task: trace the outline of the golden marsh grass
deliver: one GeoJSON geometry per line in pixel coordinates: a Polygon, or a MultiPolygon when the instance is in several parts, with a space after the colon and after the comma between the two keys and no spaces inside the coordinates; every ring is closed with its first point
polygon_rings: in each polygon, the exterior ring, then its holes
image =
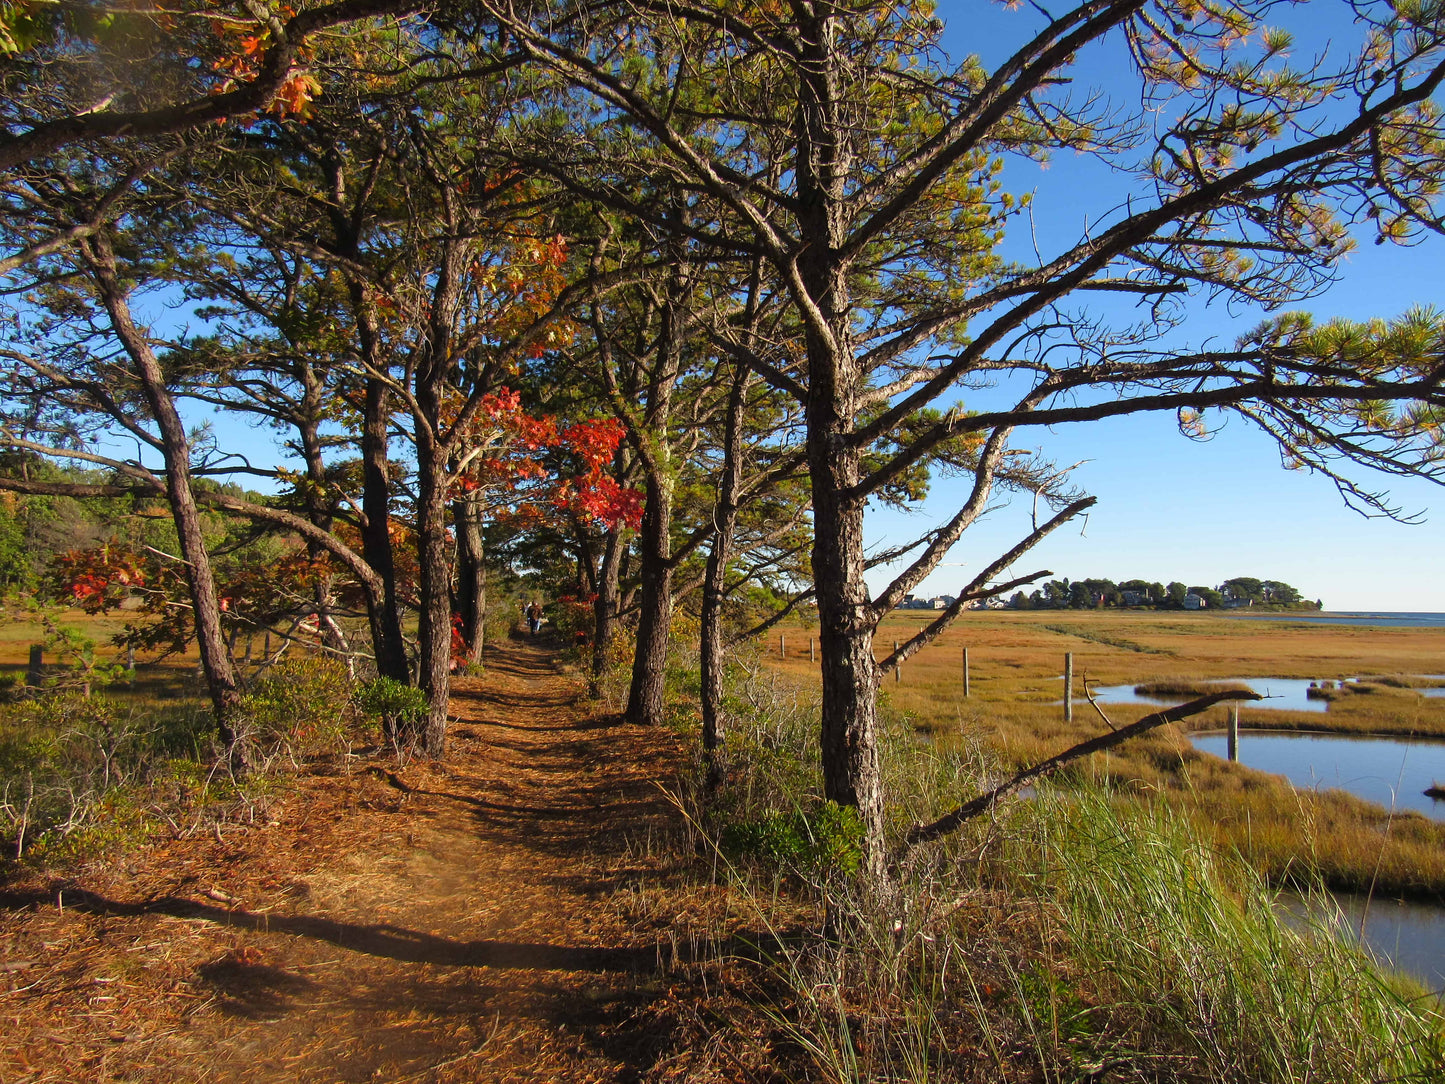
{"type": "MultiPolygon", "coordinates": [[[[1072,722],[1065,722],[1061,705],[1064,653],[1073,653],[1075,686],[1169,683],[1186,689],[1219,679],[1275,677],[1333,681],[1364,677],[1367,687],[1334,695],[1326,713],[1244,709],[1241,726],[1445,738],[1445,698],[1428,698],[1409,686],[1421,675],[1445,673],[1445,629],[1362,627],[1171,612],[1036,611],[967,613],[945,635],[904,664],[900,678],[888,673],[881,686],[885,710],[940,746],[976,745],[998,760],[1000,770],[1028,766],[1100,732],[1106,724],[1087,703],[1075,704],[1072,722]],[[970,697],[962,696],[962,654],[969,648],[970,697]]],[[[1122,802],[1164,803],[1189,812],[1219,845],[1236,850],[1275,883],[1320,876],[1331,888],[1379,890],[1445,901],[1445,826],[1416,813],[1393,813],[1338,791],[1297,791],[1281,778],[1198,753],[1181,727],[1170,726],[1084,763],[1075,774],[1109,784],[1122,802]]],[[[777,633],[765,647],[771,666],[805,679],[810,672],[809,637],[817,634],[800,623],[785,631],[787,658],[780,658],[777,633]]],[[[920,629],[928,615],[901,611],[884,620],[876,645],[879,658],[920,629]]],[[[1153,709],[1147,704],[1102,706],[1114,726],[1133,722],[1153,709]]],[[[1220,729],[1227,709],[1222,706],[1189,722],[1190,730],[1220,729]]]]}

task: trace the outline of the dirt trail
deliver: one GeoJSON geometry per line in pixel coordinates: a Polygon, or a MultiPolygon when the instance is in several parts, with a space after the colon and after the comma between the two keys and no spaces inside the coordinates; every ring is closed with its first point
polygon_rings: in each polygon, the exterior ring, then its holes
{"type": "Polygon", "coordinates": [[[694,954],[676,907],[706,908],[706,890],[690,890],[681,904],[666,889],[680,819],[663,792],[682,762],[675,738],[591,714],[575,681],[558,673],[545,649],[513,642],[492,655],[486,679],[458,682],[448,762],[440,768],[380,760],[336,764],[302,777],[270,814],[278,823],[162,845],[123,868],[10,892],[0,916],[0,1079],[10,1082],[68,1080],[354,1081],[589,1081],[735,1078],[742,1066],[712,1066],[705,1004],[676,960],[694,954]]]}

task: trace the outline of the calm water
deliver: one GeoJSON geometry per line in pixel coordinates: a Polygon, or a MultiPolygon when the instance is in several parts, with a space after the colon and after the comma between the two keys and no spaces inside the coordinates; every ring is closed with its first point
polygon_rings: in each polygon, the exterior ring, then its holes
{"type": "MultiPolygon", "coordinates": [[[[1436,820],[1445,820],[1445,803],[1425,797],[1423,790],[1437,780],[1445,782],[1445,743],[1394,739],[1273,732],[1242,731],[1239,738],[1240,762],[1250,767],[1285,776],[1295,787],[1339,788],[1388,808],[1414,810],[1436,820]]],[[[1350,941],[1358,940],[1361,916],[1365,914],[1364,943],[1376,957],[1425,983],[1431,990],[1445,991],[1445,908],[1376,897],[1366,911],[1364,895],[1339,894],[1334,897],[1340,913],[1329,922],[1338,936],[1350,941]]],[[[1224,758],[1227,738],[1223,732],[1192,735],[1196,749],[1224,758]]],[[[1279,897],[1281,906],[1298,916],[1306,913],[1305,901],[1286,892],[1279,897]]]]}
{"type": "Polygon", "coordinates": [[[1445,613],[1427,612],[1295,612],[1268,614],[1251,614],[1239,611],[1226,611],[1226,616],[1236,617],[1247,620],[1268,620],[1325,624],[1417,628],[1445,628],[1445,613]]]}
{"type": "MultiPolygon", "coordinates": [[[[1270,699],[1259,702],[1241,702],[1240,717],[1246,719],[1259,710],[1281,710],[1323,712],[1327,710],[1328,701],[1307,699],[1306,691],[1312,682],[1306,679],[1261,678],[1220,679],[1222,683],[1241,684],[1270,699]]],[[[1135,685],[1090,686],[1095,698],[1101,703],[1178,704],[1194,698],[1189,695],[1142,695],[1135,692],[1135,685]]],[[[1076,695],[1076,702],[1087,703],[1087,698],[1076,695]]]]}
{"type": "MultiPolygon", "coordinates": [[[[1445,803],[1426,797],[1423,791],[1437,781],[1445,782],[1445,743],[1439,742],[1284,732],[1241,731],[1239,742],[1239,761],[1250,768],[1284,776],[1295,788],[1340,789],[1388,808],[1414,811],[1445,822],[1445,803]]],[[[1226,757],[1226,736],[1221,732],[1192,735],[1195,748],[1221,758],[1226,757]]]]}
{"type": "Polygon", "coordinates": [[[1437,992],[1445,990],[1445,910],[1431,905],[1377,898],[1369,901],[1368,911],[1364,895],[1338,894],[1334,898],[1339,914],[1320,917],[1300,896],[1281,892],[1277,902],[1287,913],[1298,918],[1309,917],[1333,929],[1339,938],[1352,942],[1358,941],[1362,914],[1365,919],[1363,941],[1375,956],[1400,971],[1415,977],[1437,992]]]}
{"type": "MultiPolygon", "coordinates": [[[[1268,699],[1258,702],[1240,702],[1240,719],[1258,718],[1258,711],[1284,710],[1321,713],[1328,710],[1328,701],[1308,698],[1307,692],[1313,681],[1306,679],[1276,678],[1221,678],[1218,683],[1243,685],[1268,699]]],[[[1172,705],[1186,702],[1194,697],[1185,695],[1146,695],[1135,692],[1135,685],[1091,686],[1091,690],[1099,703],[1114,704],[1123,703],[1172,705]]],[[[1445,687],[1417,689],[1422,695],[1430,697],[1445,697],[1445,687]]],[[[1445,680],[1445,674],[1414,675],[1420,678],[1445,680]]],[[[1087,703],[1086,697],[1076,694],[1076,703],[1087,703]]]]}

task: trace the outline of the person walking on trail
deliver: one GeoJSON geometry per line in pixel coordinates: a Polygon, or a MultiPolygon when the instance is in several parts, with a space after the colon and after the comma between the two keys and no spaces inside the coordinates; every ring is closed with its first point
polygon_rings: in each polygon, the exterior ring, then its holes
{"type": "Polygon", "coordinates": [[[540,631],[542,620],[542,609],[538,602],[534,601],[527,607],[526,614],[528,621],[530,634],[536,636],[540,631]]]}

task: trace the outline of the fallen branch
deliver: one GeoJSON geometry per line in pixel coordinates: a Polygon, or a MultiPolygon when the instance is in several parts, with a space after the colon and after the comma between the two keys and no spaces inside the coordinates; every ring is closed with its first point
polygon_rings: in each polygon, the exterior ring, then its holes
{"type": "Polygon", "coordinates": [[[1216,704],[1227,701],[1264,699],[1261,695],[1248,690],[1227,690],[1208,695],[1149,715],[1134,723],[1083,742],[1023,771],[992,791],[974,798],[932,823],[915,825],[905,837],[904,852],[918,845],[935,840],[956,830],[966,821],[990,811],[1003,800],[1034,781],[1050,775],[1075,760],[1109,748],[1164,724],[1179,721],[1201,713],[1216,704]]]}

